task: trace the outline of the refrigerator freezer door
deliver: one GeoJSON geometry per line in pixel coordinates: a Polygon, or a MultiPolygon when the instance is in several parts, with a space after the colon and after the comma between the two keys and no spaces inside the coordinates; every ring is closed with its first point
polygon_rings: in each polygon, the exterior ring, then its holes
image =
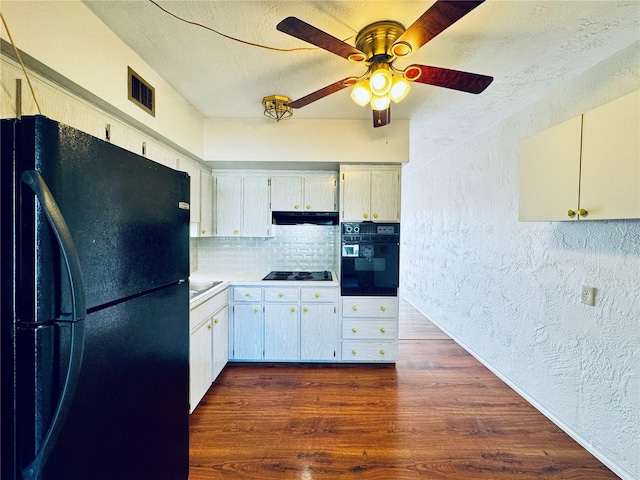
{"type": "MultiPolygon", "coordinates": [[[[87,308],[91,310],[189,277],[188,212],[183,206],[189,202],[189,178],[185,175],[79,131],[40,116],[22,118],[17,127],[19,132],[15,156],[19,175],[25,170],[37,170],[50,189],[67,224],[76,247],[85,283],[87,308]]],[[[20,189],[23,216],[34,212],[33,222],[26,217],[23,222],[22,241],[24,245],[33,244],[33,248],[22,251],[21,264],[36,273],[37,289],[24,284],[20,291],[37,291],[37,298],[22,298],[18,301],[25,310],[36,304],[39,310],[33,312],[23,311],[20,318],[45,322],[68,314],[71,310],[69,288],[57,245],[38,202],[29,188],[24,183],[20,189]]]]}
{"type": "MultiPolygon", "coordinates": [[[[41,480],[134,480],[147,479],[186,480],[188,473],[188,335],[188,284],[184,283],[156,291],[89,314],[85,321],[85,350],[82,368],[72,405],[53,451],[41,474],[41,480]]],[[[22,467],[31,462],[27,452],[35,450],[40,438],[26,437],[21,440],[22,467]]],[[[36,411],[44,411],[54,395],[48,395],[40,387],[37,391],[42,405],[36,405],[36,411]]],[[[44,341],[35,351],[45,352],[49,359],[57,356],[44,341]]],[[[63,325],[57,332],[64,345],[67,333],[63,325]]],[[[19,418],[35,417],[32,411],[19,411],[19,418]]],[[[44,376],[48,379],[56,369],[49,367],[44,376]]],[[[40,426],[27,431],[42,432],[46,426],[40,426]]],[[[52,337],[54,333],[46,331],[46,337],[52,337]]],[[[25,332],[28,340],[33,334],[25,332]]],[[[37,362],[46,366],[50,362],[37,362]]]]}

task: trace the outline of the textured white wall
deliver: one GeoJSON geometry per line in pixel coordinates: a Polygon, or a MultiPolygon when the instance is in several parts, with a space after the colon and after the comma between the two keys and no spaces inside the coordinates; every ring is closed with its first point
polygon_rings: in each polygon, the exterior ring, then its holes
{"type": "Polygon", "coordinates": [[[410,162],[403,170],[401,293],[623,478],[640,478],[640,220],[567,223],[518,223],[519,157],[521,139],[640,88],[640,43],[636,43],[508,118],[488,128],[479,135],[433,159],[428,157],[429,139],[412,130],[410,162]],[[583,283],[597,288],[596,307],[581,305],[578,291],[583,283]]]}

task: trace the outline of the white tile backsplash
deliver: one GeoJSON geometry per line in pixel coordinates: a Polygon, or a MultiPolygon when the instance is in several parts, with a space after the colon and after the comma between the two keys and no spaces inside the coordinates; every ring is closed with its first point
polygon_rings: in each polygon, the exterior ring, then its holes
{"type": "Polygon", "coordinates": [[[227,271],[239,272],[246,271],[296,270],[307,271],[338,270],[339,226],[311,225],[273,225],[274,236],[269,238],[246,238],[220,237],[198,238],[192,240],[196,259],[198,273],[215,273],[227,271]]]}

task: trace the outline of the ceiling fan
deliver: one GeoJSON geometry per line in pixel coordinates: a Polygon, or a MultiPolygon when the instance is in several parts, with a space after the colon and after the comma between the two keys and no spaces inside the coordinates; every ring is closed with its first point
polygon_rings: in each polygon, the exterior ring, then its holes
{"type": "Polygon", "coordinates": [[[492,81],[493,77],[438,67],[414,64],[401,71],[393,65],[396,59],[407,57],[479,5],[485,1],[455,1],[438,0],[406,30],[401,23],[390,20],[375,22],[363,28],[357,35],[354,47],[295,17],[289,17],[281,21],[276,28],[281,31],[349,60],[367,66],[365,74],[359,77],[347,77],[287,104],[292,108],[300,108],[352,85],[351,98],[362,107],[370,102],[373,112],[373,127],[380,127],[390,123],[390,101],[398,102],[405,97],[410,89],[410,82],[422,83],[477,94],[485,90],[492,81]]]}

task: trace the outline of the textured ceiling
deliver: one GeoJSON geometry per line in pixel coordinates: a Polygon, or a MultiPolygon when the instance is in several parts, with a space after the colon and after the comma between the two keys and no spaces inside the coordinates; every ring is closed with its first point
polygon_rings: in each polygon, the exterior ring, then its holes
{"type": "MultiPolygon", "coordinates": [[[[159,5],[182,18],[205,25],[232,37],[276,48],[314,48],[310,50],[283,52],[250,46],[225,38],[203,28],[179,21],[147,0],[107,1],[83,0],[84,4],[207,118],[262,118],[261,97],[273,94],[287,95],[294,100],[343,78],[364,73],[365,68],[277,31],[276,24],[287,16],[295,16],[352,45],[358,30],[374,21],[392,19],[408,27],[431,5],[432,1],[157,1],[159,5]]],[[[488,0],[407,58],[396,62],[401,69],[415,62],[494,76],[494,82],[480,96],[415,83],[411,92],[402,103],[392,106],[392,119],[411,119],[412,128],[435,128],[443,133],[456,131],[463,136],[468,136],[540,97],[545,91],[575,76],[616,52],[640,39],[640,1],[514,1],[488,0]]],[[[371,119],[371,110],[353,104],[348,88],[293,112],[294,118],[319,118],[371,119]]]]}

